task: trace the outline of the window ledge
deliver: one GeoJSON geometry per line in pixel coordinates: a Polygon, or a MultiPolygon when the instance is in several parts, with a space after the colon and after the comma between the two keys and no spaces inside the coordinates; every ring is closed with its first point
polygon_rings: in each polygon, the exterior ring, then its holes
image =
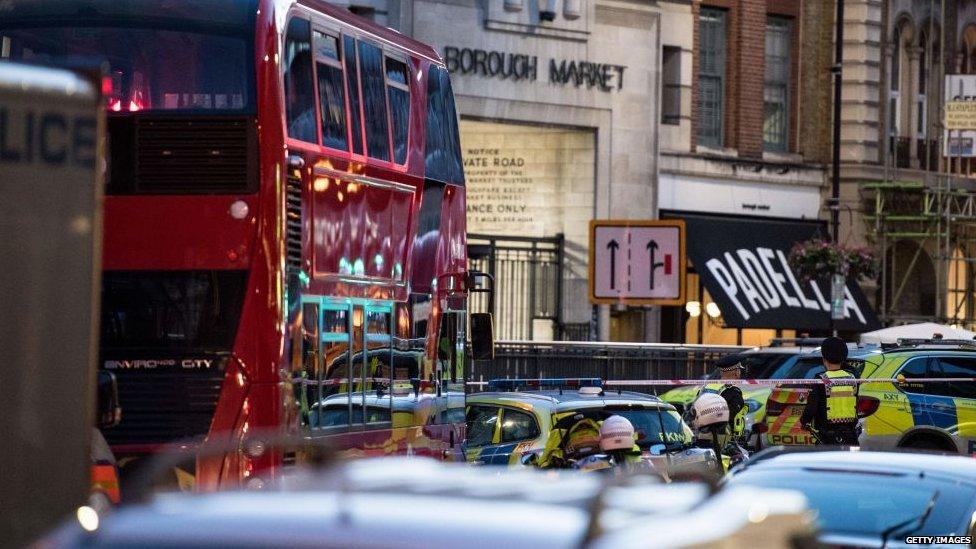
{"type": "Polygon", "coordinates": [[[764,161],[782,163],[799,164],[803,162],[803,157],[800,153],[780,152],[776,152],[764,151],[762,157],[764,161]]]}
{"type": "Polygon", "coordinates": [[[717,148],[698,144],[695,151],[699,154],[734,158],[739,156],[737,149],[729,148],[717,148]]]}

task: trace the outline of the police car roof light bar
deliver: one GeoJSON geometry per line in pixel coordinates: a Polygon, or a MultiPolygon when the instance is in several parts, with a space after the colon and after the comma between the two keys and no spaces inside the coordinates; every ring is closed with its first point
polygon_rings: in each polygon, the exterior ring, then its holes
{"type": "Polygon", "coordinates": [[[895,344],[882,344],[882,348],[886,350],[890,350],[894,348],[905,347],[930,346],[963,347],[972,348],[976,348],[976,340],[950,339],[936,339],[914,338],[899,338],[895,344]]]}
{"type": "Polygon", "coordinates": [[[507,379],[506,378],[489,380],[488,385],[488,390],[493,391],[512,391],[525,390],[554,389],[570,388],[593,387],[602,388],[604,382],[599,378],[523,378],[507,379]]]}
{"type": "Polygon", "coordinates": [[[807,347],[820,346],[823,342],[825,338],[801,337],[799,338],[776,338],[772,339],[769,346],[772,347],[783,347],[788,346],[807,347]]]}

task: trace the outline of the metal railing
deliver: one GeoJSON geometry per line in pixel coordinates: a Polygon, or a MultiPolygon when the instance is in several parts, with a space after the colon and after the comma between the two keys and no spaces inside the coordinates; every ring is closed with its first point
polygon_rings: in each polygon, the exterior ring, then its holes
{"type": "MultiPolygon", "coordinates": [[[[562,289],[564,240],[561,234],[551,238],[468,234],[469,265],[471,269],[492,274],[495,282],[494,309],[496,338],[520,338],[531,339],[538,336],[536,322],[548,323],[552,337],[561,338],[562,316],[562,289]]],[[[472,297],[472,310],[485,310],[484,296],[472,297]]]]}
{"type": "MultiPolygon", "coordinates": [[[[713,371],[715,360],[723,356],[743,351],[750,347],[709,345],[564,341],[550,342],[522,341],[497,341],[495,359],[491,361],[475,361],[472,367],[472,381],[506,378],[581,378],[598,377],[605,380],[659,380],[700,378],[713,371]]],[[[645,392],[654,392],[660,388],[637,386],[624,389],[645,392]]]]}

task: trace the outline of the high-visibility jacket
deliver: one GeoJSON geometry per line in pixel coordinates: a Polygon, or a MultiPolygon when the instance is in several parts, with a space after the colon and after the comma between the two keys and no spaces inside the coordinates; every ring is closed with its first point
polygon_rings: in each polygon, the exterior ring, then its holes
{"type": "Polygon", "coordinates": [[[92,491],[98,491],[104,493],[113,504],[120,504],[121,497],[118,478],[116,468],[114,464],[101,462],[92,464],[90,469],[92,485],[92,491]]]}
{"type": "MultiPolygon", "coordinates": [[[[745,427],[745,418],[747,411],[747,407],[743,405],[735,414],[730,417],[731,436],[736,437],[740,437],[744,433],[745,427]]],[[[714,393],[724,397],[723,392],[735,386],[722,383],[712,383],[703,386],[699,392],[699,396],[705,393],[714,393]]]]}
{"type": "MultiPolygon", "coordinates": [[[[567,461],[571,454],[580,450],[587,454],[598,453],[600,440],[600,423],[590,418],[583,418],[567,429],[553,427],[550,431],[546,444],[536,466],[543,468],[561,468],[568,465],[567,461]]],[[[575,415],[577,411],[555,415],[553,420],[554,424],[567,416],[575,415]]]]}
{"type": "Polygon", "coordinates": [[[856,405],[856,389],[853,383],[844,383],[843,380],[856,379],[852,374],[844,370],[829,370],[818,376],[825,381],[826,409],[826,415],[828,423],[839,422],[851,422],[857,420],[856,405]]]}

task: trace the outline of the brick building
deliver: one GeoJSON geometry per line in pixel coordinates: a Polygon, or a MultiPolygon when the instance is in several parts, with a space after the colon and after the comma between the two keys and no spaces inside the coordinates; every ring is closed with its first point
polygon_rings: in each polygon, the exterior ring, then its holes
{"type": "MultiPolygon", "coordinates": [[[[688,280],[689,289],[686,306],[663,308],[662,339],[671,341],[766,344],[772,335],[791,335],[793,326],[813,332],[828,328],[829,319],[822,307],[830,290],[793,281],[771,245],[763,245],[763,238],[790,232],[792,240],[827,235],[823,202],[829,177],[831,110],[831,78],[834,2],[807,0],[695,0],[682,7],[662,10],[662,112],[660,140],[659,208],[661,216],[683,218],[688,221],[692,268],[688,280]],[[717,238],[719,230],[737,232],[740,244],[730,237],[727,254],[700,242],[717,238]],[[688,11],[691,32],[683,32],[677,21],[688,11]],[[746,249],[759,245],[757,254],[746,249]]],[[[844,329],[858,330],[875,322],[859,288],[849,286],[852,323],[844,329]]],[[[788,249],[790,238],[777,244],[788,249]]]]}

